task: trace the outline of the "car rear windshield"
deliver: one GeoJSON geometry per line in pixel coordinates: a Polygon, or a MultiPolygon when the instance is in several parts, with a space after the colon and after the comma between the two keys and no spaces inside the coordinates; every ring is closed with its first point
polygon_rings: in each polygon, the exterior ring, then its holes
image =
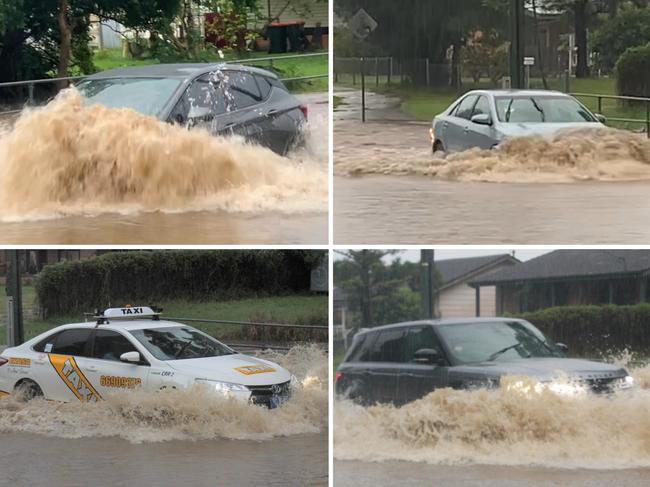
{"type": "Polygon", "coordinates": [[[158,116],[181,82],[175,79],[159,78],[111,78],[109,79],[96,79],[83,81],[77,87],[81,94],[93,103],[98,103],[111,108],[131,108],[145,115],[158,116]]]}
{"type": "Polygon", "coordinates": [[[167,327],[132,330],[131,334],[156,358],[160,360],[175,360],[222,356],[236,353],[226,345],[203,333],[190,327],[180,326],[176,327],[167,327]]]}
{"type": "Polygon", "coordinates": [[[515,321],[504,321],[502,322],[479,322],[473,323],[440,325],[436,328],[439,335],[445,343],[450,354],[460,363],[471,363],[522,358],[541,357],[559,357],[563,356],[561,351],[530,323],[515,321]]]}
{"type": "Polygon", "coordinates": [[[495,98],[497,115],[501,122],[512,123],[566,123],[593,122],[597,121],[591,113],[575,100],[569,97],[535,96],[521,96],[513,97],[502,96],[495,98]]]}

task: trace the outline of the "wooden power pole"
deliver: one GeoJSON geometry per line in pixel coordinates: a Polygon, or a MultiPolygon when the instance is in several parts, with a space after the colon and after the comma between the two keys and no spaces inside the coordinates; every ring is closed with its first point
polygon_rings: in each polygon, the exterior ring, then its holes
{"type": "Polygon", "coordinates": [[[7,320],[7,332],[6,337],[8,346],[15,346],[23,343],[24,339],[23,323],[22,304],[21,277],[19,250],[6,250],[7,274],[6,278],[7,320]]]}

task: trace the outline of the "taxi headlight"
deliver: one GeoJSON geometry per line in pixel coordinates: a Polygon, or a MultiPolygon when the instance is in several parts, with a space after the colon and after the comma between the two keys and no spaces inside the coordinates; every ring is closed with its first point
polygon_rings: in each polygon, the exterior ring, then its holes
{"type": "Polygon", "coordinates": [[[249,388],[241,384],[225,382],[213,380],[205,379],[195,379],[195,383],[204,384],[214,388],[215,391],[224,393],[235,392],[249,392],[249,388]]]}

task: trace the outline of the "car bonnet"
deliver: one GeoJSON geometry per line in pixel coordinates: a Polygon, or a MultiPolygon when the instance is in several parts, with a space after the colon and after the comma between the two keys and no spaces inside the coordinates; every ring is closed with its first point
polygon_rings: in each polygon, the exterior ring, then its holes
{"type": "Polygon", "coordinates": [[[453,372],[465,375],[493,377],[499,377],[509,375],[522,375],[536,378],[542,381],[548,381],[565,376],[571,379],[583,380],[617,378],[627,375],[625,369],[614,365],[581,359],[559,358],[522,358],[522,359],[495,361],[452,367],[453,372]]]}
{"type": "Polygon", "coordinates": [[[269,385],[289,381],[291,376],[290,372],[275,363],[243,354],[224,355],[224,356],[190,359],[167,361],[169,365],[177,371],[192,377],[247,385],[269,385]]]}

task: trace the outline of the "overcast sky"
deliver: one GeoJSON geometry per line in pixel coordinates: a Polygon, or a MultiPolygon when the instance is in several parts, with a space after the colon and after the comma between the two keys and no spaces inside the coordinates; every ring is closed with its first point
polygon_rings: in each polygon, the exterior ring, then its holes
{"type": "MultiPolygon", "coordinates": [[[[526,261],[543,254],[552,251],[548,249],[532,249],[528,248],[522,249],[510,249],[502,248],[500,249],[435,249],[435,260],[439,260],[480,256],[501,254],[506,253],[511,253],[515,250],[515,257],[522,261],[526,261]]],[[[420,260],[420,249],[407,249],[396,255],[401,259],[415,262],[420,260]]],[[[343,258],[335,252],[335,261],[343,258]]],[[[388,259],[393,259],[396,257],[392,256],[388,259]]]]}

